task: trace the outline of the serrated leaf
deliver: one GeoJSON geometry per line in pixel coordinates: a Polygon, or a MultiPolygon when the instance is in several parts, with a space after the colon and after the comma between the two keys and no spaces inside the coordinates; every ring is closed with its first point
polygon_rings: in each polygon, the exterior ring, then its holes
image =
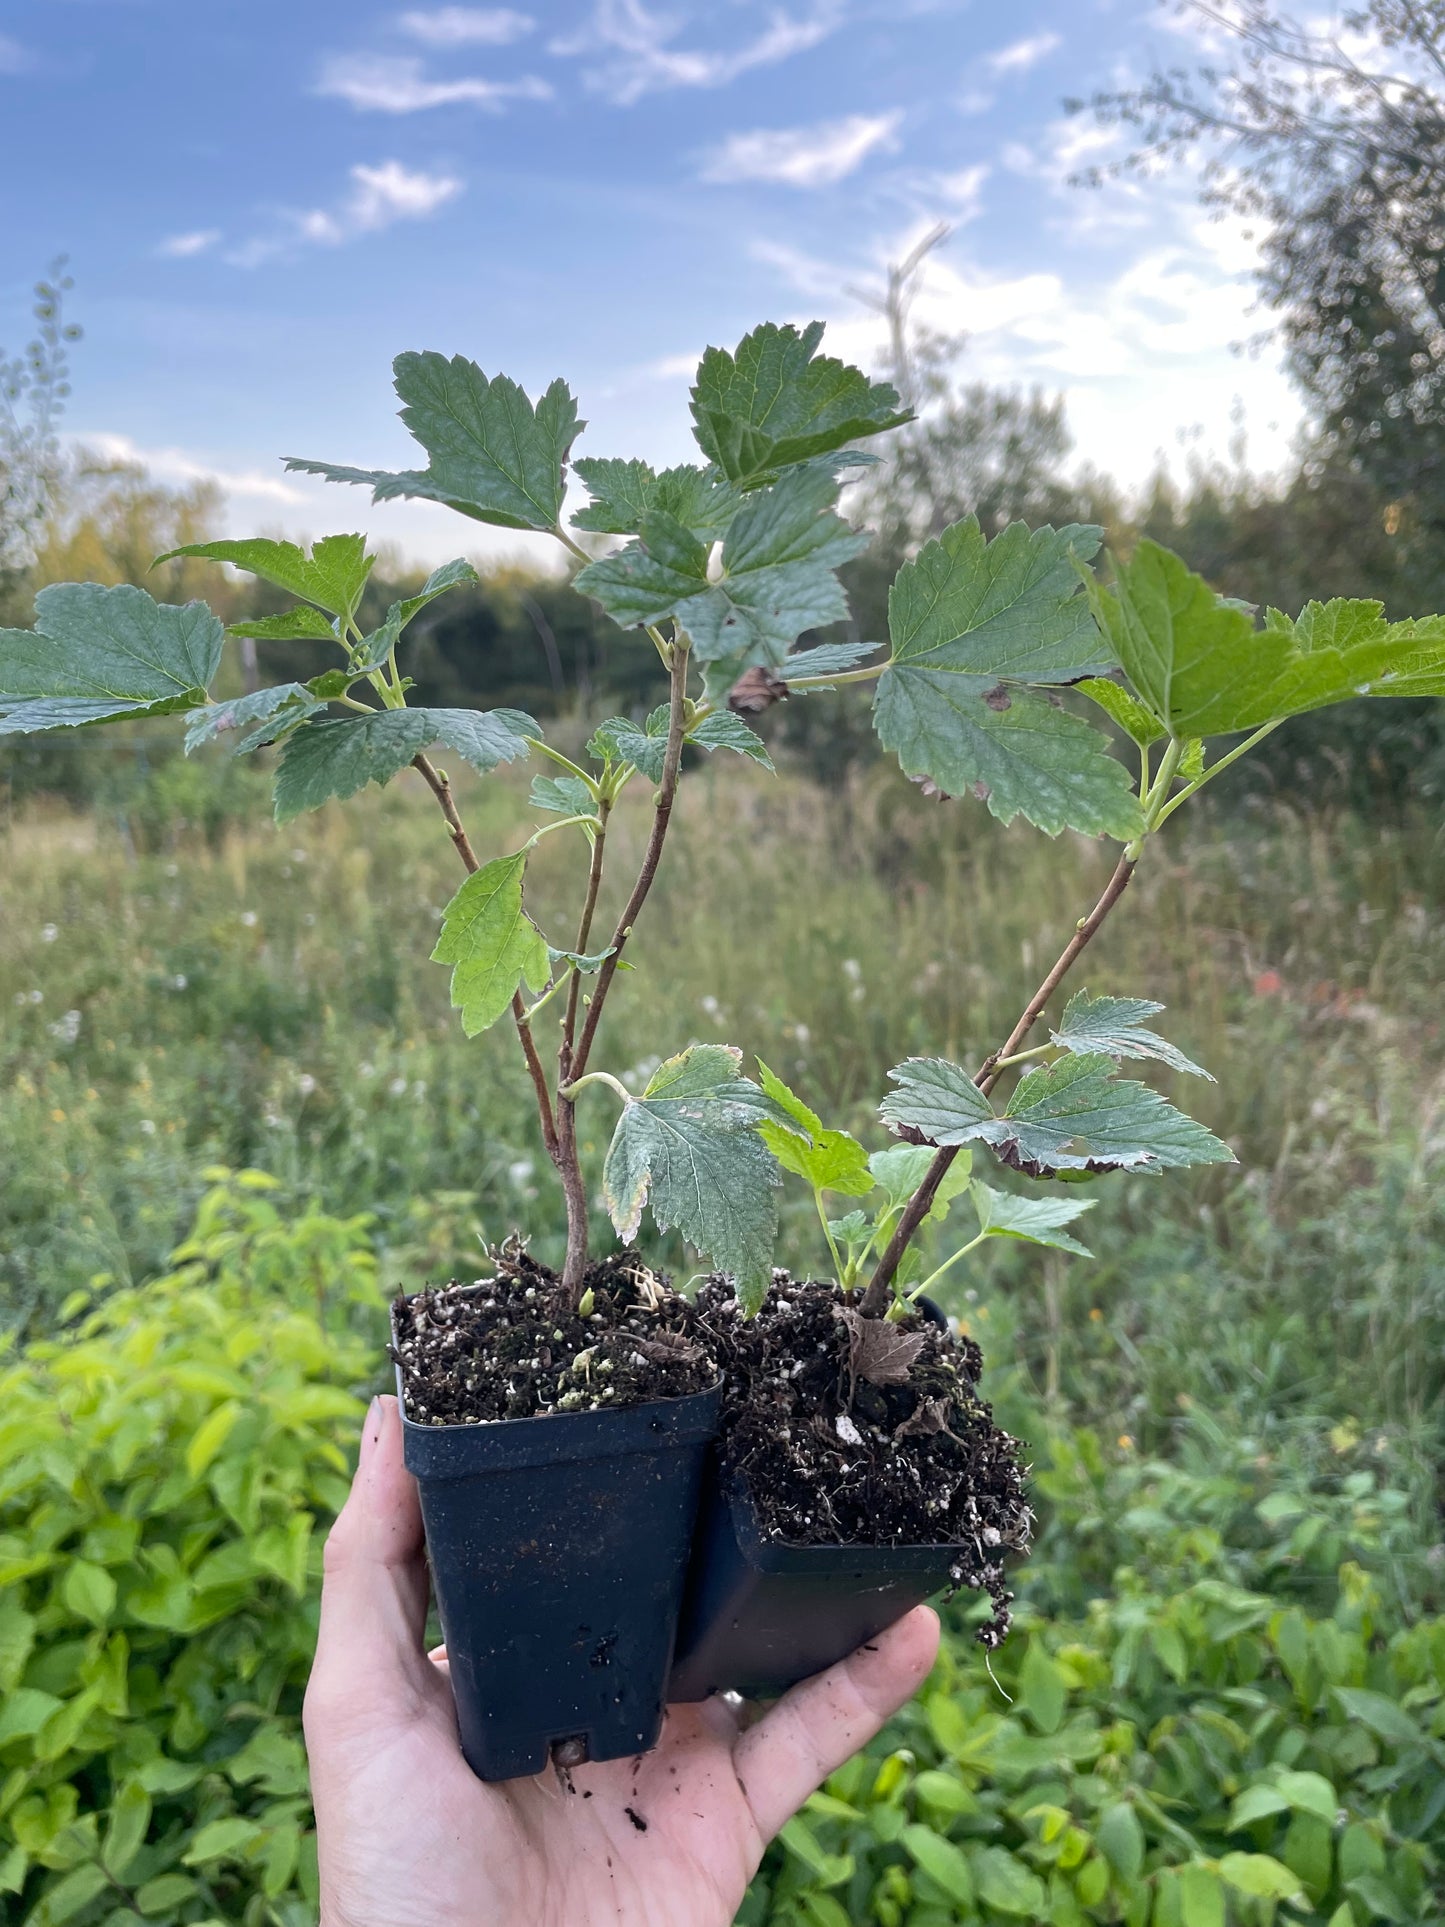
{"type": "Polygon", "coordinates": [[[637,460],[581,458],[573,466],[594,500],[572,518],[572,526],[583,531],[613,534],[637,534],[649,514],[661,510],[697,537],[715,538],[724,532],[741,503],[741,494],[714,469],[682,464],[656,475],[648,464],[637,460]]]}
{"type": "Polygon", "coordinates": [[[307,603],[299,603],[288,611],[256,620],[230,624],[227,629],[228,636],[268,641],[311,639],[335,642],[338,638],[333,624],[320,610],[307,603]]]}
{"type": "Polygon", "coordinates": [[[879,645],[871,643],[819,644],[789,655],[780,666],[780,675],[790,683],[795,679],[841,674],[861,664],[877,653],[879,645]]]}
{"type": "Polygon", "coordinates": [[[474,361],[427,352],[401,354],[393,363],[396,392],[403,403],[401,417],[430,458],[427,470],[382,473],[288,457],[286,470],[321,475],[324,479],[371,486],[375,502],[402,497],[436,500],[476,520],[509,528],[551,530],[562,511],[567,453],[584,424],[578,417],[575,401],[563,381],[553,381],[534,407],[517,383],[502,375],[489,380],[474,361]]]}
{"type": "Polygon", "coordinates": [[[534,991],[544,988],[551,975],[549,947],[524,910],[522,889],[527,854],[523,852],[493,861],[469,877],[446,907],[441,931],[431,960],[452,965],[451,1004],[461,1012],[464,1033],[470,1038],[489,1028],[506,1012],[523,981],[534,991]]]}
{"type": "Polygon", "coordinates": [[[734,519],[723,542],[719,572],[709,579],[709,549],[670,515],[656,511],[645,517],[638,542],[579,571],[574,583],[622,626],[640,626],[673,617],[688,631],[696,660],[704,664],[718,660],[779,665],[800,633],[846,616],[846,598],[833,570],[866,545],[832,509],[837,483],[820,471],[798,471],[749,499],[734,519]]]}
{"type": "Polygon", "coordinates": [[[596,954],[586,954],[571,950],[561,949],[548,945],[548,952],[552,963],[567,963],[581,975],[595,974],[606,960],[615,954],[615,946],[596,954]]]}
{"type": "Polygon", "coordinates": [[[533,779],[528,800],[531,807],[564,816],[569,816],[589,813],[596,809],[596,800],[587,786],[579,777],[563,776],[540,776],[533,779]]]}
{"type": "Polygon", "coordinates": [[[0,735],[167,713],[199,706],[219,665],[224,639],[223,625],[202,602],[180,606],[159,604],[144,591],[131,585],[59,584],[43,588],[35,598],[36,617],[34,630],[0,630],[0,735]]]}
{"type": "MultiPolygon", "coordinates": [[[[868,1164],[875,1181],[885,1192],[887,1209],[897,1210],[903,1207],[922,1183],[933,1161],[934,1153],[931,1148],[897,1145],[870,1154],[868,1164]]],[[[925,1222],[936,1223],[946,1219],[951,1201],[969,1188],[972,1162],[970,1153],[963,1151],[953,1161],[943,1178],[925,1222]]]]}
{"type": "Polygon", "coordinates": [[[319,539],[309,555],[294,542],[259,537],[184,545],[158,558],[156,565],[182,556],[225,562],[260,577],[336,615],[352,616],[376,558],[366,555],[366,537],[361,534],[345,534],[319,539]]]}
{"type": "Polygon", "coordinates": [[[661,706],[653,711],[641,726],[629,718],[612,718],[599,725],[587,745],[587,753],[597,759],[631,764],[655,784],[662,779],[670,714],[669,706],[661,706]]]}
{"type": "Polygon", "coordinates": [[[370,715],[308,723],[288,738],[276,775],[275,814],[279,825],[330,800],[344,800],[372,782],[384,784],[433,744],[442,741],[482,773],[530,753],[525,737],[537,733],[537,724],[522,712],[505,709],[484,711],[404,708],[378,711],[370,715]]]}
{"type": "Polygon", "coordinates": [[[803,1178],[816,1190],[827,1190],[846,1196],[863,1196],[875,1187],[864,1148],[846,1132],[824,1129],[820,1118],[759,1058],[758,1066],[763,1092],[789,1116],[795,1129],[769,1119],[759,1127],[764,1141],[783,1169],[803,1178]]]}
{"type": "Polygon", "coordinates": [[[615,1229],[625,1241],[635,1236],[648,1198],[658,1228],[675,1227],[718,1266],[734,1275],[741,1302],[755,1309],[770,1282],[772,1249],[776,1230],[778,1168],[757,1127],[778,1110],[740,1071],[741,1053],[732,1047],[702,1044],[665,1061],[638,1099],[628,1099],[604,1163],[604,1194],[615,1229]]]}
{"type": "Polygon", "coordinates": [[[1093,677],[1079,681],[1076,688],[1112,718],[1139,747],[1147,747],[1168,736],[1168,730],[1132,695],[1113,679],[1093,677]]]}
{"type": "Polygon", "coordinates": [[[879,1107],[887,1123],[912,1127],[936,1145],[983,1141],[1005,1162],[1036,1177],[1063,1171],[1137,1170],[1151,1173],[1201,1163],[1234,1162],[1233,1154],[1220,1140],[1143,1084],[1117,1080],[1111,1056],[1069,1057],[1054,1065],[1033,1070],[1020,1080],[1002,1117],[997,1115],[964,1071],[944,1060],[912,1058],[888,1073],[900,1087],[879,1107]]]}
{"type": "Polygon", "coordinates": [[[685,740],[709,751],[724,747],[753,760],[770,772],[774,772],[774,765],[766,746],[761,739],[741,718],[726,710],[718,710],[710,713],[690,729],[685,740]]]}
{"type": "Polygon", "coordinates": [[[1093,1206],[1093,1201],[1021,1196],[996,1191],[976,1179],[971,1188],[981,1230],[988,1235],[1009,1237],[1087,1257],[1093,1256],[1089,1249],[1061,1229],[1093,1206]]]}
{"type": "Polygon", "coordinates": [[[383,621],[376,630],[364,638],[351,663],[353,673],[365,673],[376,669],[385,663],[412,619],[435,599],[459,584],[477,584],[480,579],[471,564],[462,559],[457,559],[436,569],[416,594],[391,604],[383,621]]]}
{"type": "Polygon", "coordinates": [[[246,732],[235,741],[237,753],[256,748],[327,707],[304,685],[290,683],[273,686],[224,703],[210,705],[190,716],[183,744],[187,755],[206,743],[233,732],[246,732]]]}
{"type": "Polygon", "coordinates": [[[898,393],[886,383],[870,383],[864,373],[833,358],[817,355],[825,324],[814,321],[803,330],[767,323],[748,334],[733,353],[709,347],[699,365],[691,402],[696,438],[705,455],[730,479],[745,486],[764,480],[775,470],[841,449],[849,442],[898,426],[911,419],[911,411],[901,407],[898,393]]]}
{"type": "Polygon", "coordinates": [[[1384,621],[1380,604],[1355,601],[1308,605],[1295,623],[1273,611],[1260,631],[1245,608],[1221,599],[1180,557],[1145,539],[1127,563],[1116,562],[1112,593],[1090,584],[1089,595],[1097,617],[1140,698],[1181,739],[1233,733],[1363,695],[1420,696],[1445,694],[1445,619],[1435,617],[1392,624],[1384,621]]]}
{"type": "Polygon", "coordinates": [[[1142,815],[1129,772],[1111,755],[1105,737],[1031,688],[1100,676],[1111,660],[1079,592],[1078,564],[1096,552],[1100,531],[1080,525],[1031,531],[1017,522],[986,543],[975,516],[949,528],[900,571],[888,598],[893,654],[875,692],[874,725],[880,739],[910,775],[928,778],[951,796],[973,791],[1006,824],[1019,814],[1052,835],[1067,827],[1129,839],[1142,829],[1142,815]]]}
{"type": "Polygon", "coordinates": [[[1164,1005],[1148,1000],[1102,996],[1092,999],[1084,988],[1069,998],[1059,1028],[1051,1031],[1053,1043],[1074,1054],[1102,1052],[1117,1058],[1158,1060],[1177,1072],[1194,1074],[1214,1083],[1213,1076],[1166,1040],[1145,1027],[1146,1020],[1163,1012],[1164,1005]]]}

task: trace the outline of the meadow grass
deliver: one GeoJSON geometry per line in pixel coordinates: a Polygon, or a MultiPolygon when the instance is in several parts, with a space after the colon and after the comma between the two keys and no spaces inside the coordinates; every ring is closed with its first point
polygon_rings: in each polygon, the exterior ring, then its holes
{"type": "MultiPolygon", "coordinates": [[[[0,826],[0,1318],[36,1327],[95,1274],[131,1281],[159,1269],[214,1165],[261,1167],[334,1212],[373,1212],[385,1271],[396,1284],[476,1270],[479,1242],[521,1227],[543,1259],[561,1257],[561,1199],[536,1138],[529,1088],[508,1029],[467,1043],[447,1003],[447,972],[426,960],[459,870],[431,798],[413,778],[275,831],[264,822],[264,784],[227,772],[225,809],[214,805],[216,775],[176,779],[164,763],[128,807],[100,817],[34,806],[0,826]]],[[[1445,1047],[1438,994],[1445,960],[1445,840],[1434,823],[1313,816],[1267,801],[1230,816],[1202,815],[1159,842],[1075,979],[1095,990],[1158,997],[1168,1035],[1219,1079],[1151,1078],[1236,1147],[1238,1166],[1100,1182],[1081,1230],[1096,1263],[992,1245],[947,1293],[989,1346],[993,1394],[1024,1430],[1086,1419],[1136,1450],[1165,1449],[1197,1406],[1260,1435],[1263,1449],[1321,1453],[1327,1424],[1404,1457],[1422,1523],[1445,1436],[1445,1208],[1436,1201],[1445,1146],[1445,1047]]],[[[883,1143],[874,1112],[890,1066],[912,1052],[976,1062],[997,1042],[1109,872],[1108,847],[1001,828],[973,804],[939,805],[880,767],[826,792],[796,775],[770,779],[721,758],[689,775],[668,864],[640,927],[635,971],[618,980],[596,1064],[634,1081],[691,1040],[734,1042],[764,1058],[831,1122],[883,1143]]],[[[524,779],[457,780],[472,841],[484,856],[515,848],[527,831],[524,779]]],[[[561,835],[534,852],[528,900],[547,935],[562,944],[585,850],[561,835]]],[[[619,904],[645,835],[647,797],[636,784],[616,822],[607,903],[619,904]]],[[[780,1260],[816,1273],[825,1259],[809,1199],[785,1194],[780,1260]]],[[[596,1091],[583,1114],[583,1150],[595,1181],[616,1107],[596,1091]]],[[[657,1260],[684,1279],[696,1266],[676,1240],[660,1241],[657,1260]]]]}

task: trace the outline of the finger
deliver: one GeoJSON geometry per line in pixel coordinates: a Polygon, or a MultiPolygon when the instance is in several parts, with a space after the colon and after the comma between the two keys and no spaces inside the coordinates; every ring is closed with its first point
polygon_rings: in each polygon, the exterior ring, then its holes
{"type": "Polygon", "coordinates": [[[875,1735],[920,1686],[933,1665],[939,1641],[939,1620],[931,1609],[919,1606],[872,1643],[825,1672],[794,1687],[757,1724],[742,1735],[734,1751],[734,1763],[763,1840],[769,1840],[824,1780],[875,1735]]]}
{"type": "Polygon", "coordinates": [[[382,1706],[398,1712],[412,1706],[436,1674],[425,1662],[423,1643],[428,1593],[420,1509],[415,1483],[403,1465],[401,1423],[395,1398],[375,1399],[364,1426],[357,1473],[348,1498],[329,1535],[325,1550],[319,1638],[307,1700],[311,1714],[323,1707],[331,1714],[350,1708],[370,1720],[382,1706]]]}

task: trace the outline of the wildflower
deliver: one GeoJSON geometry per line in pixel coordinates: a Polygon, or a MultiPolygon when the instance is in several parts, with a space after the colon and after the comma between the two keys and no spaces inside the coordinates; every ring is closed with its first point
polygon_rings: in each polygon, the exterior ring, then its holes
{"type": "Polygon", "coordinates": [[[62,1018],[47,1026],[50,1035],[65,1045],[73,1045],[78,1037],[82,1021],[80,1010],[73,1009],[66,1012],[62,1018]]]}
{"type": "Polygon", "coordinates": [[[700,1001],[700,1007],[705,1015],[713,1019],[719,1018],[721,1008],[718,999],[714,996],[709,994],[702,997],[700,1001]]]}
{"type": "Polygon", "coordinates": [[[532,1158],[521,1158],[514,1161],[507,1167],[509,1180],[515,1186],[524,1186],[533,1175],[535,1167],[532,1158]]]}
{"type": "Polygon", "coordinates": [[[55,942],[58,936],[58,926],[53,923],[47,923],[42,928],[40,934],[42,941],[48,944],[55,942]]]}
{"type": "Polygon", "coordinates": [[[59,1123],[64,1123],[66,1120],[66,1113],[63,1109],[57,1108],[52,1110],[51,1115],[52,1122],[59,1123]]]}
{"type": "Polygon", "coordinates": [[[804,1023],[797,1023],[792,1028],[793,1036],[799,1045],[806,1047],[811,1039],[811,1029],[804,1023]]]}
{"type": "Polygon", "coordinates": [[[405,1077],[395,1077],[390,1082],[388,1088],[389,1094],[395,1097],[405,1096],[408,1086],[405,1077]]]}
{"type": "Polygon", "coordinates": [[[1279,971],[1268,969],[1257,974],[1252,983],[1253,994],[1260,997],[1279,994],[1283,987],[1283,981],[1279,971]]]}
{"type": "Polygon", "coordinates": [[[358,1074],[364,1078],[369,1078],[375,1075],[375,1066],[369,1062],[362,1062],[358,1067],[358,1074]]]}
{"type": "Polygon", "coordinates": [[[317,1081],[314,1076],[308,1073],[302,1073],[297,1079],[297,1087],[302,1097],[309,1097],[317,1090],[317,1081]]]}
{"type": "Polygon", "coordinates": [[[862,966],[856,958],[847,958],[842,961],[841,966],[843,973],[854,986],[862,983],[862,966]]]}
{"type": "Polygon", "coordinates": [[[1118,1439],[1118,1445],[1119,1449],[1126,1451],[1132,1450],[1134,1446],[1134,1440],[1132,1436],[1126,1433],[1120,1435],[1118,1439]]]}
{"type": "Polygon", "coordinates": [[[38,988],[34,988],[28,992],[28,1002],[32,1005],[40,1005],[44,1000],[44,992],[38,988]]]}
{"type": "Polygon", "coordinates": [[[142,1133],[148,1136],[153,1136],[156,1132],[156,1125],[152,1119],[144,1118],[139,1121],[139,1128],[142,1133]]]}
{"type": "Polygon", "coordinates": [[[188,979],[185,973],[176,973],[171,980],[172,987],[177,991],[184,991],[188,986],[188,979]]]}
{"type": "Polygon", "coordinates": [[[254,928],[259,920],[256,912],[247,910],[241,914],[240,920],[243,926],[247,928],[254,928]]]}
{"type": "Polygon", "coordinates": [[[1096,1306],[1090,1308],[1088,1316],[1090,1321],[1096,1323],[1102,1321],[1103,1315],[1102,1310],[1096,1306]]]}
{"type": "Polygon", "coordinates": [[[291,861],[295,864],[304,864],[307,860],[307,853],[305,849],[297,847],[290,852],[291,861]]]}

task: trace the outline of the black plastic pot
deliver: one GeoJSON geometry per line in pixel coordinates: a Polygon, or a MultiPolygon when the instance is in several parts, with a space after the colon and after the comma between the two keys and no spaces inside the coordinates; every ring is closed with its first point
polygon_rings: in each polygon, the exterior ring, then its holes
{"type": "MultiPolygon", "coordinates": [[[[697,1702],[722,1689],[753,1698],[770,1698],[843,1658],[947,1585],[959,1548],[949,1545],[794,1545],[765,1537],[743,1481],[728,1471],[715,1452],[710,1458],[668,1698],[675,1702],[697,1702]]],[[[947,1325],[945,1315],[927,1299],[919,1307],[933,1323],[947,1325]]]]}
{"type": "Polygon", "coordinates": [[[464,1756],[478,1777],[493,1782],[542,1771],[554,1746],[569,1764],[629,1756],[650,1748],[658,1739],[707,1447],[716,1430],[722,1386],[706,1392],[620,1410],[439,1427],[404,1422],[405,1462],[418,1481],[432,1577],[446,1646],[464,1756]]]}

